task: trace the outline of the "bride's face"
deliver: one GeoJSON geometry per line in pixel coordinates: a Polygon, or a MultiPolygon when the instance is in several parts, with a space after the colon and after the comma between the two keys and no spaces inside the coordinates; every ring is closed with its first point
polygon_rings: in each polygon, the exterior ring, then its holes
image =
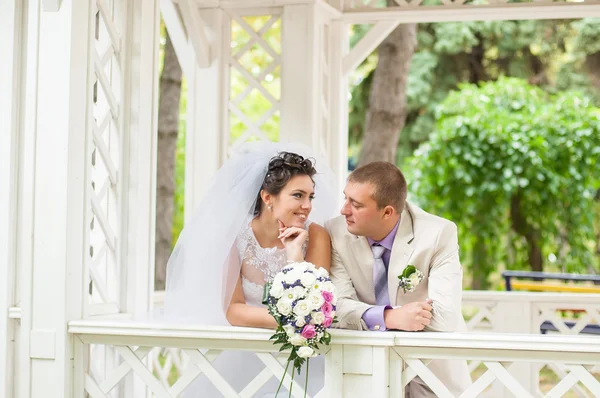
{"type": "Polygon", "coordinates": [[[291,178],[279,194],[273,199],[273,216],[283,222],[286,227],[294,226],[303,228],[312,209],[312,201],[314,197],[314,184],[311,178],[306,175],[298,175],[291,178]]]}

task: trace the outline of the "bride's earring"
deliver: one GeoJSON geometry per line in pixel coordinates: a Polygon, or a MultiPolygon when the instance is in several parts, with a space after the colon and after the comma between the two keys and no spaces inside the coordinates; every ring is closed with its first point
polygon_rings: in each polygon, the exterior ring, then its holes
{"type": "Polygon", "coordinates": [[[269,205],[268,208],[271,212],[273,210],[273,206],[271,205],[269,205]]]}

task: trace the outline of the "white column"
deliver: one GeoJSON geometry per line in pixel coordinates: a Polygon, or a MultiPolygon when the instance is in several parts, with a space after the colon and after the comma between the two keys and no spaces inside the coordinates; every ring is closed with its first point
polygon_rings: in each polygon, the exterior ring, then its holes
{"type": "Polygon", "coordinates": [[[305,5],[288,5],[283,7],[282,26],[281,102],[280,142],[296,142],[303,143],[318,151],[320,147],[320,125],[319,121],[320,91],[320,69],[321,43],[319,39],[319,20],[316,6],[312,4],[305,5]]]}
{"type": "Polygon", "coordinates": [[[0,308],[2,312],[0,319],[0,396],[14,397],[15,359],[15,333],[18,325],[16,320],[9,319],[9,309],[15,306],[16,223],[17,219],[17,165],[19,148],[18,141],[18,105],[20,101],[20,70],[22,19],[22,8],[18,2],[0,2],[0,54],[3,54],[3,60],[0,64],[0,308]]]}
{"type": "Polygon", "coordinates": [[[31,267],[30,278],[30,295],[23,300],[29,304],[23,308],[25,333],[29,333],[28,352],[31,367],[27,387],[18,392],[20,397],[71,397],[73,365],[72,341],[67,333],[67,321],[82,317],[83,297],[83,266],[86,257],[85,236],[85,222],[87,190],[86,179],[86,139],[89,91],[88,72],[88,57],[91,20],[88,1],[64,0],[57,12],[41,11],[41,2],[29,1],[28,40],[27,96],[25,134],[35,136],[33,215],[33,254],[30,264],[18,264],[26,268],[31,267]]]}
{"type": "Polygon", "coordinates": [[[124,289],[127,299],[122,310],[129,313],[143,313],[149,310],[150,300],[153,291],[154,273],[154,264],[155,204],[157,156],[158,69],[159,32],[160,14],[157,0],[137,0],[129,2],[128,19],[128,42],[130,46],[127,52],[129,70],[126,74],[130,90],[125,92],[123,104],[126,108],[124,117],[125,135],[123,162],[125,208],[127,216],[124,222],[122,235],[127,237],[123,243],[123,259],[127,273],[124,289]]]}
{"type": "MultiPolygon", "coordinates": [[[[207,25],[207,35],[211,43],[211,64],[206,68],[200,68],[194,58],[190,63],[191,73],[186,77],[188,86],[186,133],[185,215],[186,221],[193,214],[208,186],[211,179],[226,157],[227,145],[229,137],[228,109],[229,93],[229,70],[228,59],[230,51],[231,19],[223,10],[213,9],[203,9],[200,14],[207,25]]],[[[190,49],[189,53],[193,53],[189,42],[190,49]]]]}
{"type": "Polygon", "coordinates": [[[338,21],[333,21],[330,26],[329,30],[330,34],[330,47],[331,51],[329,68],[330,86],[329,116],[331,140],[330,147],[330,164],[336,176],[336,186],[337,192],[342,192],[345,186],[347,176],[348,164],[348,104],[349,96],[348,75],[343,72],[343,60],[349,50],[349,32],[348,27],[344,22],[338,21]]]}

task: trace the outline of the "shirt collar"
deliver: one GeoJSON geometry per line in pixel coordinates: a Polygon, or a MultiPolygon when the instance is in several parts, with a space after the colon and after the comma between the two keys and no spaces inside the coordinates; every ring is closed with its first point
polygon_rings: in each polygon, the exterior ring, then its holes
{"type": "Polygon", "coordinates": [[[379,241],[376,241],[368,237],[367,238],[368,242],[370,246],[373,246],[373,244],[378,244],[391,251],[396,234],[400,223],[400,218],[397,223],[394,227],[386,237],[379,241]]]}

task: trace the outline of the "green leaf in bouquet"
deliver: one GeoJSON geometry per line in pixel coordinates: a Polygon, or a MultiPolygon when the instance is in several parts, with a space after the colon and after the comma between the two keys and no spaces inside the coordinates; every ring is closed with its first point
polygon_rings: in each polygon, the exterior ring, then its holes
{"type": "Polygon", "coordinates": [[[267,305],[268,305],[268,302],[269,294],[272,284],[271,282],[267,282],[264,287],[263,292],[262,300],[262,304],[267,305]]]}
{"type": "Polygon", "coordinates": [[[324,334],[322,340],[324,344],[329,345],[331,341],[331,334],[327,332],[324,332],[324,334]]]}
{"type": "Polygon", "coordinates": [[[293,347],[293,345],[289,343],[286,343],[284,344],[280,347],[279,352],[286,351],[284,350],[292,349],[293,347]]]}

